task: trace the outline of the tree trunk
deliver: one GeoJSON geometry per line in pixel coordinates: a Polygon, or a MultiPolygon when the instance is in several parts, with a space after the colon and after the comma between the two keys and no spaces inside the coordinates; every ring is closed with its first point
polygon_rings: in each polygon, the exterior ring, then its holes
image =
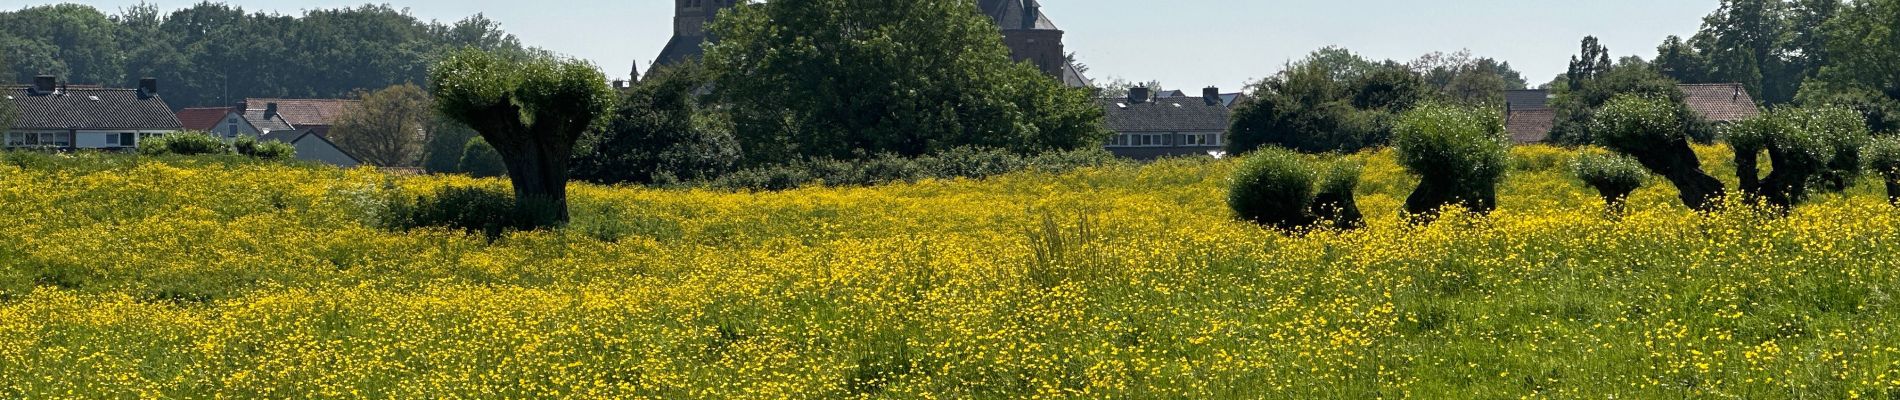
{"type": "Polygon", "coordinates": [[[1761,196],[1759,166],[1759,149],[1736,149],[1735,160],[1739,182],[1739,190],[1752,202],[1761,196]]]}
{"type": "Polygon", "coordinates": [[[1417,224],[1434,221],[1439,211],[1446,205],[1458,204],[1473,213],[1487,214],[1496,208],[1495,187],[1460,187],[1469,186],[1436,181],[1431,179],[1424,179],[1406,201],[1406,210],[1417,224]]]}
{"type": "Polygon", "coordinates": [[[1891,204],[1900,205],[1900,176],[1893,177],[1885,177],[1885,185],[1891,204]]]}
{"type": "Polygon", "coordinates": [[[1364,227],[1364,220],[1363,215],[1357,205],[1354,194],[1350,190],[1343,193],[1325,192],[1317,193],[1311,212],[1320,221],[1330,222],[1334,228],[1342,230],[1358,229],[1364,227]]]}
{"type": "Polygon", "coordinates": [[[1721,182],[1709,175],[1701,169],[1699,160],[1685,138],[1679,138],[1659,148],[1625,149],[1645,167],[1669,180],[1679,191],[1681,201],[1688,207],[1697,211],[1713,211],[1727,192],[1721,182]]]}
{"type": "Polygon", "coordinates": [[[515,192],[517,217],[523,229],[538,229],[565,225],[570,219],[567,201],[568,164],[571,150],[531,140],[524,146],[516,151],[502,153],[515,192]]]}

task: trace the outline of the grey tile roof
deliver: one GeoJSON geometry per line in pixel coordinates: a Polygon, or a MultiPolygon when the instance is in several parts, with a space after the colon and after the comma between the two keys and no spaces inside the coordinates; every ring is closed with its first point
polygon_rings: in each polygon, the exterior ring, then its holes
{"type": "Polygon", "coordinates": [[[183,126],[160,96],[145,96],[135,89],[71,88],[52,94],[37,94],[23,86],[9,86],[1,90],[0,99],[9,102],[15,113],[14,127],[21,129],[126,129],[149,130],[178,130],[183,126]]]}
{"type": "Polygon", "coordinates": [[[1540,89],[1531,89],[1527,90],[1505,90],[1505,101],[1508,108],[1512,110],[1542,110],[1549,109],[1548,104],[1550,94],[1548,90],[1540,89]]]}
{"type": "Polygon", "coordinates": [[[261,132],[268,133],[282,131],[291,131],[296,128],[286,121],[282,115],[268,115],[262,110],[249,110],[239,115],[248,123],[261,132]]]}
{"type": "Polygon", "coordinates": [[[1711,122],[1732,122],[1751,118],[1760,114],[1761,110],[1741,84],[1737,83],[1723,83],[1721,84],[1683,84],[1677,86],[1685,93],[1685,100],[1689,107],[1711,122]]]}
{"type": "Polygon", "coordinates": [[[1140,104],[1131,103],[1124,97],[1097,99],[1105,114],[1105,124],[1108,129],[1117,132],[1220,132],[1228,129],[1231,110],[1224,105],[1208,105],[1201,97],[1185,97],[1163,98],[1140,104]]]}

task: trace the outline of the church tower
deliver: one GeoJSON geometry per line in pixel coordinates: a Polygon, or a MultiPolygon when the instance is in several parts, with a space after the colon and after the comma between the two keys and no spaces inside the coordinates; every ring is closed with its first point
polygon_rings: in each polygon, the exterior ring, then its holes
{"type": "Polygon", "coordinates": [[[707,25],[713,21],[719,11],[734,6],[737,0],[673,0],[676,4],[673,25],[673,36],[654,62],[654,66],[668,65],[703,56],[703,50],[701,45],[707,41],[708,36],[706,30],[707,25]]]}

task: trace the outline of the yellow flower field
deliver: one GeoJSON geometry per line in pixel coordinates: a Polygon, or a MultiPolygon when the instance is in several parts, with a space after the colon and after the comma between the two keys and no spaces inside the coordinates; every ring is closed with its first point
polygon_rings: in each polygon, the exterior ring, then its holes
{"type": "MultiPolygon", "coordinates": [[[[672,399],[888,398],[921,399],[1020,398],[1900,398],[1900,215],[1870,179],[1846,194],[1823,195],[1783,219],[1742,211],[1700,215],[1686,210],[1660,179],[1635,194],[1623,219],[1606,218],[1596,194],[1568,177],[1569,150],[1518,148],[1496,212],[1488,217],[1453,215],[1431,226],[1407,227],[1396,213],[1414,184],[1387,152],[1355,156],[1367,162],[1359,199],[1370,228],[1292,238],[1234,220],[1223,201],[1232,161],[1173,161],[1051,175],[1024,172],[981,181],[934,181],[869,188],[819,188],[760,194],[575,186],[574,224],[560,231],[512,234],[497,241],[450,231],[391,233],[373,224],[389,199],[452,185],[506,185],[504,181],[445,177],[392,177],[373,171],[189,160],[154,161],[92,154],[0,168],[0,398],[639,398],[672,399]]],[[[1699,148],[1710,173],[1734,181],[1725,148],[1699,148]]]]}

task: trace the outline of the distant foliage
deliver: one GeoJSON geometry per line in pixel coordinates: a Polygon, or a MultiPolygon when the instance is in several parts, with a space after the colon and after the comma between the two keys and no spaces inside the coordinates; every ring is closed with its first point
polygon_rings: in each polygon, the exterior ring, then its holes
{"type": "Polygon", "coordinates": [[[1226,150],[1231,154],[1244,154],[1263,147],[1274,146],[1305,152],[1353,152],[1386,144],[1392,136],[1392,117],[1433,96],[1437,91],[1415,72],[1394,62],[1374,63],[1337,47],[1317,51],[1306,59],[1288,66],[1286,70],[1259,82],[1251,88],[1253,98],[1235,107],[1226,150]]]}
{"type": "Polygon", "coordinates": [[[230,154],[234,150],[223,139],[204,132],[177,132],[160,136],[147,138],[139,143],[139,150],[141,154],[150,155],[207,155],[230,154]]]}
{"type": "Polygon", "coordinates": [[[705,71],[694,62],[657,69],[622,95],[606,124],[587,133],[577,146],[575,159],[571,168],[576,179],[605,184],[676,184],[682,182],[710,180],[731,172],[741,162],[742,154],[729,117],[715,108],[703,106],[698,92],[709,82],[705,71]]]}
{"type": "Polygon", "coordinates": [[[478,138],[468,142],[458,164],[458,171],[479,178],[486,178],[506,176],[508,171],[499,153],[484,140],[478,138]]]}
{"type": "Polygon", "coordinates": [[[450,23],[419,19],[407,10],[385,5],[305,10],[296,15],[245,9],[232,3],[205,2],[166,12],[148,3],[120,9],[112,16],[90,5],[67,4],[0,9],[0,83],[28,82],[36,74],[52,74],[67,82],[132,88],[142,76],[159,78],[162,95],[172,107],[223,106],[252,97],[343,98],[357,90],[405,83],[422,84],[431,61],[448,51],[468,47],[516,53],[529,53],[516,38],[502,31],[499,22],[478,15],[450,23]]]}
{"type": "Polygon", "coordinates": [[[1458,205],[1477,213],[1487,213],[1496,208],[1496,188],[1509,168],[1509,142],[1500,113],[1490,108],[1427,104],[1402,115],[1395,125],[1394,145],[1401,165],[1421,179],[1419,186],[1406,201],[1406,210],[1413,215],[1428,219],[1446,205],[1458,205]]]}
{"type": "Polygon", "coordinates": [[[1712,142],[1716,133],[1714,126],[1688,107],[1683,93],[1677,86],[1677,82],[1662,75],[1648,64],[1624,64],[1606,68],[1601,65],[1583,67],[1587,74],[1572,78],[1575,86],[1553,88],[1552,108],[1557,116],[1550,140],[1556,143],[1571,145],[1591,144],[1600,141],[1598,137],[1616,132],[1600,132],[1594,122],[1596,116],[1607,103],[1619,96],[1628,95],[1657,99],[1666,104],[1658,110],[1665,110],[1673,114],[1670,118],[1677,126],[1671,129],[1698,143],[1712,142]]]}
{"type": "Polygon", "coordinates": [[[1596,190],[1603,199],[1611,213],[1621,213],[1630,194],[1644,185],[1650,173],[1636,160],[1624,155],[1587,152],[1578,155],[1572,167],[1574,175],[1588,186],[1596,190]]]}

